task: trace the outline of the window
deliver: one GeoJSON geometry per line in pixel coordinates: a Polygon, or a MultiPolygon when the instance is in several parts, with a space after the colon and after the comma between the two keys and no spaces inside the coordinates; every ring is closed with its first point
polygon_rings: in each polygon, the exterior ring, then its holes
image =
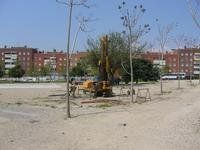
{"type": "Polygon", "coordinates": [[[173,64],[174,67],[176,67],[176,64],[173,64]]]}
{"type": "Polygon", "coordinates": [[[28,55],[30,55],[29,51],[27,54],[28,55]]]}
{"type": "Polygon", "coordinates": [[[41,58],[39,56],[39,60],[41,60],[41,58]]]}
{"type": "Polygon", "coordinates": [[[23,57],[24,62],[25,61],[25,57],[23,57]]]}
{"type": "Polygon", "coordinates": [[[185,54],[181,53],[181,57],[182,56],[185,54]]]}
{"type": "Polygon", "coordinates": [[[4,58],[1,59],[4,60],[4,58]]]}
{"type": "Polygon", "coordinates": [[[19,52],[19,55],[21,55],[21,52],[19,52]]]}
{"type": "Polygon", "coordinates": [[[188,67],[188,64],[185,64],[186,67],[188,67]]]}
{"type": "Polygon", "coordinates": [[[193,53],[190,53],[190,56],[193,56],[193,53]]]}
{"type": "Polygon", "coordinates": [[[188,56],[188,53],[185,53],[185,56],[188,56]]]}
{"type": "Polygon", "coordinates": [[[25,55],[25,52],[23,52],[23,55],[25,55]]]}
{"type": "Polygon", "coordinates": [[[60,61],[62,61],[62,58],[59,58],[60,61]]]}
{"type": "Polygon", "coordinates": [[[1,54],[4,55],[3,51],[1,54]]]}
{"type": "Polygon", "coordinates": [[[28,56],[27,58],[28,62],[30,59],[28,56]]]}
{"type": "Polygon", "coordinates": [[[181,64],[182,67],[184,67],[184,64],[181,64]]]}
{"type": "Polygon", "coordinates": [[[173,58],[173,61],[176,61],[176,58],[173,58]]]}

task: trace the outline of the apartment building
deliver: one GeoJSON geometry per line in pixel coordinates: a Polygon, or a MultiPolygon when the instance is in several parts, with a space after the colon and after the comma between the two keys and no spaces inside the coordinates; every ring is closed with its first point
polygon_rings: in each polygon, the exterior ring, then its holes
{"type": "Polygon", "coordinates": [[[40,71],[42,67],[47,66],[49,66],[52,70],[53,71],[57,73],[63,72],[61,71],[65,68],[66,68],[67,61],[67,57],[66,53],[65,53],[61,51],[57,52],[59,51],[54,50],[53,52],[46,52],[42,51],[44,52],[39,51],[36,53],[34,53],[34,68],[39,71],[40,71]]]}
{"type": "Polygon", "coordinates": [[[8,48],[5,46],[4,48],[0,48],[0,61],[4,66],[5,70],[8,70],[14,67],[17,62],[21,65],[24,70],[27,70],[32,67],[33,63],[33,56],[37,51],[37,49],[33,48],[27,48],[26,46],[22,47],[12,47],[8,48]]]}
{"type": "Polygon", "coordinates": [[[151,62],[156,65],[163,66],[159,64],[164,64],[164,66],[168,66],[169,70],[169,72],[173,73],[182,72],[186,73],[187,76],[194,75],[196,75],[195,76],[200,74],[200,49],[196,48],[186,48],[182,49],[172,49],[172,51],[168,52],[167,50],[166,52],[162,54],[158,52],[146,52],[141,55],[141,57],[151,62]],[[163,60],[161,59],[162,57],[163,59],[163,60]]]}
{"type": "MultiPolygon", "coordinates": [[[[23,47],[11,47],[9,48],[5,46],[4,48],[0,48],[0,63],[4,65],[5,70],[8,70],[12,68],[16,65],[17,62],[21,65],[23,69],[26,73],[29,69],[35,68],[33,69],[40,71],[42,67],[46,66],[48,65],[52,71],[53,72],[58,74],[66,70],[67,60],[67,54],[62,51],[55,51],[57,50],[49,51],[38,51],[37,49],[33,48],[29,48],[25,46],[23,47]]],[[[77,52],[70,55],[70,68],[75,67],[80,60],[81,59],[87,55],[87,52],[78,52],[77,50],[77,52]]]]}
{"type": "Polygon", "coordinates": [[[88,55],[88,52],[80,52],[76,51],[78,52],[72,54],[71,56],[70,63],[70,67],[75,67],[80,60],[88,55]]]}

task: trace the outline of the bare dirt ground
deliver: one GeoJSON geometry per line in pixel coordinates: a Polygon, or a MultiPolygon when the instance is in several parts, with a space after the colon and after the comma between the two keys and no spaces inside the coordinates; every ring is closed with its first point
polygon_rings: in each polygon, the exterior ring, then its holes
{"type": "Polygon", "coordinates": [[[164,81],[164,93],[162,96],[160,93],[159,83],[151,84],[142,84],[134,87],[136,91],[141,88],[149,88],[152,100],[139,104],[138,103],[130,104],[130,97],[126,95],[128,87],[124,87],[122,95],[119,95],[120,91],[120,87],[114,87],[113,90],[116,96],[111,98],[97,98],[96,100],[102,103],[82,103],[80,102],[92,100],[89,95],[85,95],[81,94],[72,99],[71,110],[72,108],[72,119],[64,119],[66,110],[65,103],[65,99],[63,95],[65,91],[65,84],[55,84],[51,83],[43,84],[0,84],[0,150],[161,150],[200,150],[200,86],[197,81],[193,81],[192,87],[189,81],[181,81],[181,89],[177,89],[177,81],[164,81]]]}

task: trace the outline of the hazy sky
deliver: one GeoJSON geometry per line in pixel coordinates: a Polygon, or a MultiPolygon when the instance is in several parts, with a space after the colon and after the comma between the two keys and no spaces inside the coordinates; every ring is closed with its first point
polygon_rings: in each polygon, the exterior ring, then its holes
{"type": "MultiPolygon", "coordinates": [[[[66,50],[67,7],[56,3],[55,0],[0,0],[0,46],[6,45],[13,46],[22,46],[26,45],[30,47],[38,48],[42,50],[51,50],[55,48],[58,49],[66,50]]],[[[199,31],[193,22],[186,6],[185,0],[127,0],[128,4],[133,7],[136,4],[143,4],[147,11],[144,16],[141,23],[149,23],[152,29],[150,33],[144,38],[153,44],[155,44],[157,33],[156,23],[155,19],[158,18],[161,24],[165,25],[172,23],[178,23],[178,27],[173,30],[173,36],[175,36],[184,33],[189,36],[197,37],[200,33],[199,31]]],[[[98,20],[88,23],[88,30],[91,32],[83,33],[79,33],[76,50],[83,51],[86,47],[86,39],[89,37],[96,38],[109,32],[116,31],[121,32],[123,29],[120,18],[120,14],[118,10],[118,6],[122,0],[89,0],[90,4],[92,4],[92,8],[89,9],[81,7],[74,7],[72,31],[72,40],[77,29],[77,22],[76,17],[81,16],[87,16],[98,20]]],[[[173,48],[175,46],[171,40],[167,47],[173,48]]]]}

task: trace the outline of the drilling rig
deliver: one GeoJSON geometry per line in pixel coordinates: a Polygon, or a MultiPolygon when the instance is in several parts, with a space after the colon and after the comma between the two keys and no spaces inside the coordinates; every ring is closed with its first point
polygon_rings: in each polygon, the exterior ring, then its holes
{"type": "Polygon", "coordinates": [[[95,97],[102,96],[108,97],[112,96],[112,88],[111,84],[109,80],[110,67],[108,55],[108,44],[109,40],[107,35],[100,39],[101,44],[100,48],[100,52],[101,56],[99,62],[99,69],[98,80],[96,81],[90,81],[92,80],[85,81],[81,87],[85,92],[92,92],[95,97]]]}

